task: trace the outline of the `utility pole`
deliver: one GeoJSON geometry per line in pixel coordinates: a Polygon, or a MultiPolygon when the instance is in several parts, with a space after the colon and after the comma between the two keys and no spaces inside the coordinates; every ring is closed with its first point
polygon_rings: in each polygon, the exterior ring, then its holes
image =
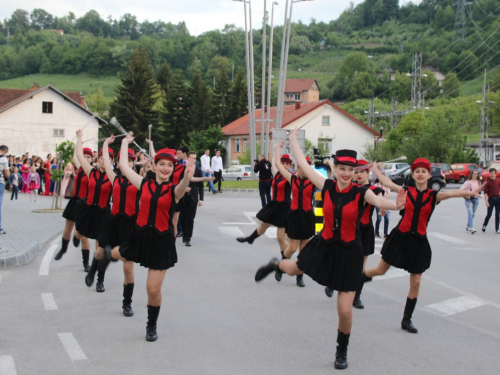
{"type": "Polygon", "coordinates": [[[422,82],[421,84],[422,70],[422,52],[415,52],[413,59],[413,70],[411,74],[412,80],[411,105],[412,109],[417,109],[422,107],[421,94],[422,82]]]}
{"type": "Polygon", "coordinates": [[[397,106],[398,100],[397,102],[397,97],[392,97],[391,102],[392,102],[392,106],[391,125],[391,129],[393,129],[397,126],[398,122],[397,110],[397,106]]]}
{"type": "Polygon", "coordinates": [[[486,95],[487,93],[487,82],[486,84],[487,76],[487,70],[485,69],[484,75],[484,79],[482,95],[482,99],[480,102],[482,103],[481,112],[480,142],[480,160],[482,156],[486,166],[490,160],[491,160],[489,156],[488,137],[488,103],[486,95]]]}
{"type": "Polygon", "coordinates": [[[465,14],[466,10],[465,7],[471,3],[467,3],[466,0],[457,0],[456,5],[457,3],[456,17],[454,27],[454,31],[452,39],[452,42],[455,42],[461,40],[465,41],[467,39],[466,24],[466,18],[465,14]]]}
{"type": "Polygon", "coordinates": [[[7,47],[9,47],[10,43],[10,28],[11,27],[7,26],[7,47]]]}
{"type": "Polygon", "coordinates": [[[261,129],[261,134],[260,141],[261,149],[260,153],[265,155],[265,151],[267,147],[264,136],[265,136],[265,116],[264,109],[265,111],[266,83],[266,43],[267,21],[266,17],[267,15],[267,4],[266,0],[264,0],[264,11],[263,22],[262,45],[262,67],[261,90],[261,121],[260,125],[261,129]]]}

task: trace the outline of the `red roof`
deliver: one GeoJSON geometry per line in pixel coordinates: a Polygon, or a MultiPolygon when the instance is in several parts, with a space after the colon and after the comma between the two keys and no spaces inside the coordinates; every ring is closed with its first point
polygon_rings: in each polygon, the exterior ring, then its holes
{"type": "MultiPolygon", "coordinates": [[[[339,107],[329,100],[322,100],[317,102],[301,104],[297,110],[295,105],[288,105],[283,107],[283,113],[282,128],[284,128],[295,121],[316,109],[324,105],[328,105],[353,121],[377,137],[380,134],[371,129],[365,124],[350,114],[339,107]]],[[[249,116],[248,114],[223,127],[222,130],[225,136],[249,135],[249,116]]],[[[260,120],[261,116],[261,111],[259,108],[256,112],[256,120],[255,125],[257,134],[261,134],[261,124],[260,120]]],[[[270,111],[270,118],[275,120],[277,108],[273,107],[270,111]]],[[[270,133],[272,133],[272,123],[270,129],[270,133]]]]}
{"type": "Polygon", "coordinates": [[[319,86],[316,80],[314,79],[287,79],[285,83],[285,93],[301,93],[301,92],[310,90],[312,85],[314,84],[318,87],[318,91],[320,91],[319,86]]]}

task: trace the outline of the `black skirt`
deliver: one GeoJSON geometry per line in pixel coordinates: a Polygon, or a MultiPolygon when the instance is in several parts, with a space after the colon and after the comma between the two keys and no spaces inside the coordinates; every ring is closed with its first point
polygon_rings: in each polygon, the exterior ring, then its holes
{"type": "Polygon", "coordinates": [[[361,285],[361,278],[363,267],[363,249],[360,241],[356,241],[348,246],[345,246],[337,242],[328,242],[323,240],[318,234],[310,241],[305,246],[298,256],[297,267],[321,285],[326,286],[334,290],[345,292],[352,291],[357,291],[361,285]]]}
{"type": "Polygon", "coordinates": [[[273,200],[267,204],[257,213],[256,217],[261,221],[265,223],[273,225],[279,228],[283,228],[286,227],[288,215],[290,208],[290,202],[282,202],[280,203],[274,200],[273,200]]]}
{"type": "Polygon", "coordinates": [[[109,245],[113,248],[122,245],[127,242],[131,235],[134,230],[136,223],[136,217],[130,218],[123,215],[119,215],[115,216],[111,215],[107,220],[107,230],[102,230],[99,239],[100,246],[109,245]]]}
{"type": "Polygon", "coordinates": [[[382,259],[392,266],[403,269],[409,272],[409,273],[420,274],[429,268],[431,263],[432,253],[427,237],[423,237],[412,234],[404,234],[396,227],[391,232],[385,241],[381,251],[382,259]]]}
{"type": "Polygon", "coordinates": [[[119,249],[121,256],[127,260],[137,263],[146,268],[157,270],[164,270],[173,267],[177,261],[177,256],[175,244],[175,238],[173,232],[168,232],[163,235],[159,235],[154,228],[148,228],[144,230],[139,230],[135,227],[129,239],[125,244],[121,245],[119,249]]]}
{"type": "Polygon", "coordinates": [[[309,239],[315,234],[315,216],[313,210],[306,211],[302,210],[290,210],[287,218],[287,222],[285,230],[287,235],[290,239],[298,240],[302,240],[309,239]]]}
{"type": "Polygon", "coordinates": [[[76,222],[76,213],[75,209],[78,201],[82,199],[74,195],[68,202],[62,215],[64,219],[71,221],[76,222]]]}
{"type": "Polygon", "coordinates": [[[374,253],[375,243],[375,237],[374,228],[371,224],[360,228],[361,238],[364,254],[364,256],[368,256],[374,253]]]}
{"type": "Polygon", "coordinates": [[[75,227],[78,232],[85,237],[98,240],[100,236],[101,230],[106,229],[106,220],[109,219],[110,213],[110,205],[102,209],[97,206],[88,206],[83,200],[79,200],[75,206],[76,212],[76,222],[75,227]]]}

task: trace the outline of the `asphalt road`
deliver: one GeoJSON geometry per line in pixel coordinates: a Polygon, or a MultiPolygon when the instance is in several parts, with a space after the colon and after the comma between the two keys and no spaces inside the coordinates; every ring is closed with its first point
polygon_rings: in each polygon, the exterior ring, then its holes
{"type": "MultiPolygon", "coordinates": [[[[258,284],[253,280],[257,268],[279,252],[273,232],[260,238],[252,245],[236,243],[235,237],[241,232],[249,235],[255,227],[253,215],[261,206],[258,198],[229,197],[222,195],[207,197],[205,206],[198,211],[192,248],[177,244],[179,263],[168,272],[163,287],[163,301],[158,324],[158,342],[145,342],[145,329],[147,316],[145,283],[146,269],[136,266],[136,287],[133,299],[134,317],[123,317],[121,307],[123,275],[120,262],[111,264],[105,281],[106,293],[99,293],[85,286],[80,251],[71,246],[61,261],[43,262],[45,254],[56,250],[54,246],[38,254],[30,264],[0,272],[0,374],[269,374],[330,374],[338,371],[333,368],[337,323],[336,296],[327,299],[321,286],[305,276],[306,288],[297,288],[294,279],[285,275],[280,284],[271,276],[258,284]]],[[[366,285],[362,297],[366,309],[354,311],[354,322],[348,354],[349,367],[344,374],[498,374],[500,335],[499,239],[491,222],[486,233],[469,234],[465,231],[466,213],[463,198],[442,202],[436,209],[429,225],[429,237],[433,251],[432,267],[424,274],[421,291],[413,321],[420,333],[413,335],[401,330],[400,326],[409,280],[406,273],[391,269],[385,278],[366,285]]],[[[486,209],[482,201],[477,212],[476,229],[480,228],[486,209]]],[[[398,213],[391,213],[391,228],[398,222],[398,213]]],[[[369,260],[369,267],[376,264],[380,257],[374,254],[369,260]]],[[[383,241],[377,241],[377,250],[381,247],[383,241]]]]}

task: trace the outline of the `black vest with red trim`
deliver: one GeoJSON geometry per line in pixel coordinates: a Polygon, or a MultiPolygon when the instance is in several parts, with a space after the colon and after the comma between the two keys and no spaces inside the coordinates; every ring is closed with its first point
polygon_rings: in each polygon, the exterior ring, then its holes
{"type": "Polygon", "coordinates": [[[360,239],[359,222],[364,210],[364,196],[367,190],[367,187],[351,183],[342,191],[338,190],[337,182],[327,178],[322,192],[324,221],[324,226],[320,234],[324,241],[329,241],[338,242],[349,245],[360,239]]]}
{"type": "Polygon", "coordinates": [[[89,178],[88,187],[87,202],[86,200],[88,206],[96,206],[103,209],[110,204],[110,202],[112,187],[111,183],[106,173],[94,168],[90,173],[89,178]]]}
{"type": "Polygon", "coordinates": [[[73,194],[74,197],[79,197],[77,198],[85,199],[87,195],[88,189],[88,184],[89,180],[88,177],[84,171],[82,167],[80,167],[77,171],[75,179],[73,194]]]}
{"type": "Polygon", "coordinates": [[[134,218],[137,214],[137,199],[138,189],[130,183],[130,182],[126,177],[122,176],[116,176],[113,185],[112,198],[113,196],[113,203],[111,212],[113,216],[123,215],[128,218],[134,218]]]}
{"type": "Polygon", "coordinates": [[[431,189],[427,189],[423,191],[420,191],[414,187],[404,186],[403,187],[407,192],[404,214],[397,226],[398,230],[403,233],[419,235],[423,237],[427,235],[427,226],[436,204],[437,192],[431,189]]]}
{"type": "MultiPolygon", "coordinates": [[[[361,227],[365,227],[373,224],[372,218],[375,207],[367,203],[366,203],[363,214],[361,218],[360,223],[361,227]]],[[[364,186],[373,191],[374,194],[377,195],[381,193],[384,194],[384,190],[379,187],[373,186],[375,185],[366,184],[364,186]]]]}
{"type": "Polygon", "coordinates": [[[312,210],[313,204],[313,196],[315,188],[312,182],[307,178],[301,179],[296,175],[292,175],[291,179],[292,195],[292,200],[290,208],[292,210],[297,210],[301,209],[307,212],[312,210]]]}
{"type": "Polygon", "coordinates": [[[175,164],[173,173],[172,174],[170,179],[171,181],[174,185],[178,185],[183,178],[184,177],[185,165],[181,163],[177,163],[179,164],[175,164]]]}
{"type": "Polygon", "coordinates": [[[149,228],[154,228],[159,234],[163,235],[169,232],[173,232],[172,218],[174,214],[176,205],[175,200],[175,185],[170,182],[166,182],[159,184],[153,179],[144,178],[139,193],[139,199],[137,200],[138,208],[138,213],[136,223],[140,231],[149,228]]]}
{"type": "Polygon", "coordinates": [[[278,172],[273,179],[272,184],[272,194],[273,200],[279,203],[290,203],[291,199],[291,186],[289,182],[278,172]]]}

